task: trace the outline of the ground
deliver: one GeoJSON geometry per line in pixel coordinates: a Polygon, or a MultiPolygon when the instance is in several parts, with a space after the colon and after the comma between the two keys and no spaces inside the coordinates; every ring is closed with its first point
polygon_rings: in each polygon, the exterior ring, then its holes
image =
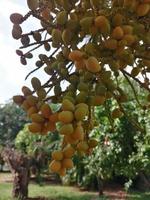
{"type": "MultiPolygon", "coordinates": [[[[29,192],[30,200],[81,200],[150,200],[150,192],[144,193],[140,193],[136,192],[128,194],[120,187],[110,187],[105,189],[103,197],[98,197],[98,193],[96,192],[80,191],[79,188],[73,187],[64,186],[56,185],[49,185],[47,184],[40,186],[32,182],[29,186],[29,192]],[[41,197],[46,197],[44,198],[39,198],[41,197]]],[[[11,200],[12,180],[12,175],[8,173],[0,173],[0,200],[11,200]]]]}

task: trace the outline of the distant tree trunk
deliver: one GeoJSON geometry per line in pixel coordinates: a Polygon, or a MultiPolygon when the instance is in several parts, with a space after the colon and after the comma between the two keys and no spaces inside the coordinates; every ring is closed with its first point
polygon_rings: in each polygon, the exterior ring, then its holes
{"type": "Polygon", "coordinates": [[[13,189],[12,194],[13,198],[17,198],[21,200],[23,200],[27,199],[28,195],[28,187],[30,175],[29,172],[29,160],[27,156],[21,153],[16,151],[16,150],[9,148],[5,148],[2,153],[3,158],[5,162],[7,162],[14,177],[13,185],[13,189]]]}
{"type": "Polygon", "coordinates": [[[102,196],[103,194],[103,181],[101,177],[99,176],[97,176],[98,188],[99,192],[99,196],[102,196]]]}

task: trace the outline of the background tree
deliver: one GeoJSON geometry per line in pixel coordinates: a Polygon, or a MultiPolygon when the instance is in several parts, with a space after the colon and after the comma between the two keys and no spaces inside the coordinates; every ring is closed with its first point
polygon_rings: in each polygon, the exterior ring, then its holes
{"type": "Polygon", "coordinates": [[[22,129],[24,125],[27,121],[27,119],[24,111],[19,107],[15,104],[11,102],[9,102],[5,104],[1,104],[0,107],[0,142],[1,145],[13,145],[14,143],[15,138],[18,132],[22,129]]]}

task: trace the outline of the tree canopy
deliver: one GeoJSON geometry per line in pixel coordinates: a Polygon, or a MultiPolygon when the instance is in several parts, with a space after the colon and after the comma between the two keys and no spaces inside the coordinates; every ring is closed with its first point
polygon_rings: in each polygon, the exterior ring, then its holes
{"type": "Polygon", "coordinates": [[[22,94],[13,97],[15,103],[21,106],[27,113],[32,122],[29,126],[31,133],[44,135],[51,131],[59,130],[62,140],[61,149],[53,152],[50,167],[51,170],[63,176],[67,170],[73,167],[72,157],[76,154],[83,155],[87,155],[91,153],[98,143],[90,134],[93,129],[97,125],[94,114],[94,110],[96,106],[101,106],[104,108],[112,128],[113,129],[116,119],[127,116],[142,133],[142,127],[134,120],[132,120],[126,111],[126,104],[129,100],[129,93],[122,86],[120,82],[120,78],[125,79],[131,89],[133,98],[143,111],[148,110],[150,106],[150,84],[149,80],[150,64],[150,53],[149,49],[150,39],[150,31],[149,27],[150,15],[150,0],[72,0],[27,0],[29,11],[25,16],[19,13],[14,13],[9,17],[13,24],[12,35],[14,39],[20,39],[22,46],[16,51],[23,65],[27,65],[27,60],[33,57],[33,51],[37,49],[41,51],[35,64],[37,66],[25,77],[27,78],[36,71],[41,70],[47,75],[44,83],[37,77],[31,78],[32,89],[25,86],[22,87],[22,94]],[[40,21],[39,29],[24,33],[22,29],[22,25],[25,21],[32,20],[31,15],[40,21]],[[132,80],[134,80],[145,92],[144,100],[138,99],[137,90],[132,80]],[[55,103],[60,105],[60,108],[54,112],[48,104],[55,103]],[[115,101],[113,107],[108,107],[108,103],[111,98],[115,101]],[[24,50],[30,47],[30,50],[24,50]]]}

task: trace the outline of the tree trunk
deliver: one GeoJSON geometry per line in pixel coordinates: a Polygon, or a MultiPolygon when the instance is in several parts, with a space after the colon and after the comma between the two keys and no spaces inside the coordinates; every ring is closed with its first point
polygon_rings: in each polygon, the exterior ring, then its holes
{"type": "Polygon", "coordinates": [[[2,154],[5,161],[9,166],[12,173],[14,177],[13,184],[13,189],[12,194],[13,198],[17,198],[21,200],[23,200],[27,199],[28,195],[28,187],[30,175],[29,172],[29,161],[28,157],[21,153],[9,148],[5,148],[2,154]]]}
{"type": "Polygon", "coordinates": [[[103,194],[103,182],[101,177],[99,176],[97,176],[98,188],[99,192],[99,196],[102,196],[103,194]]]}

